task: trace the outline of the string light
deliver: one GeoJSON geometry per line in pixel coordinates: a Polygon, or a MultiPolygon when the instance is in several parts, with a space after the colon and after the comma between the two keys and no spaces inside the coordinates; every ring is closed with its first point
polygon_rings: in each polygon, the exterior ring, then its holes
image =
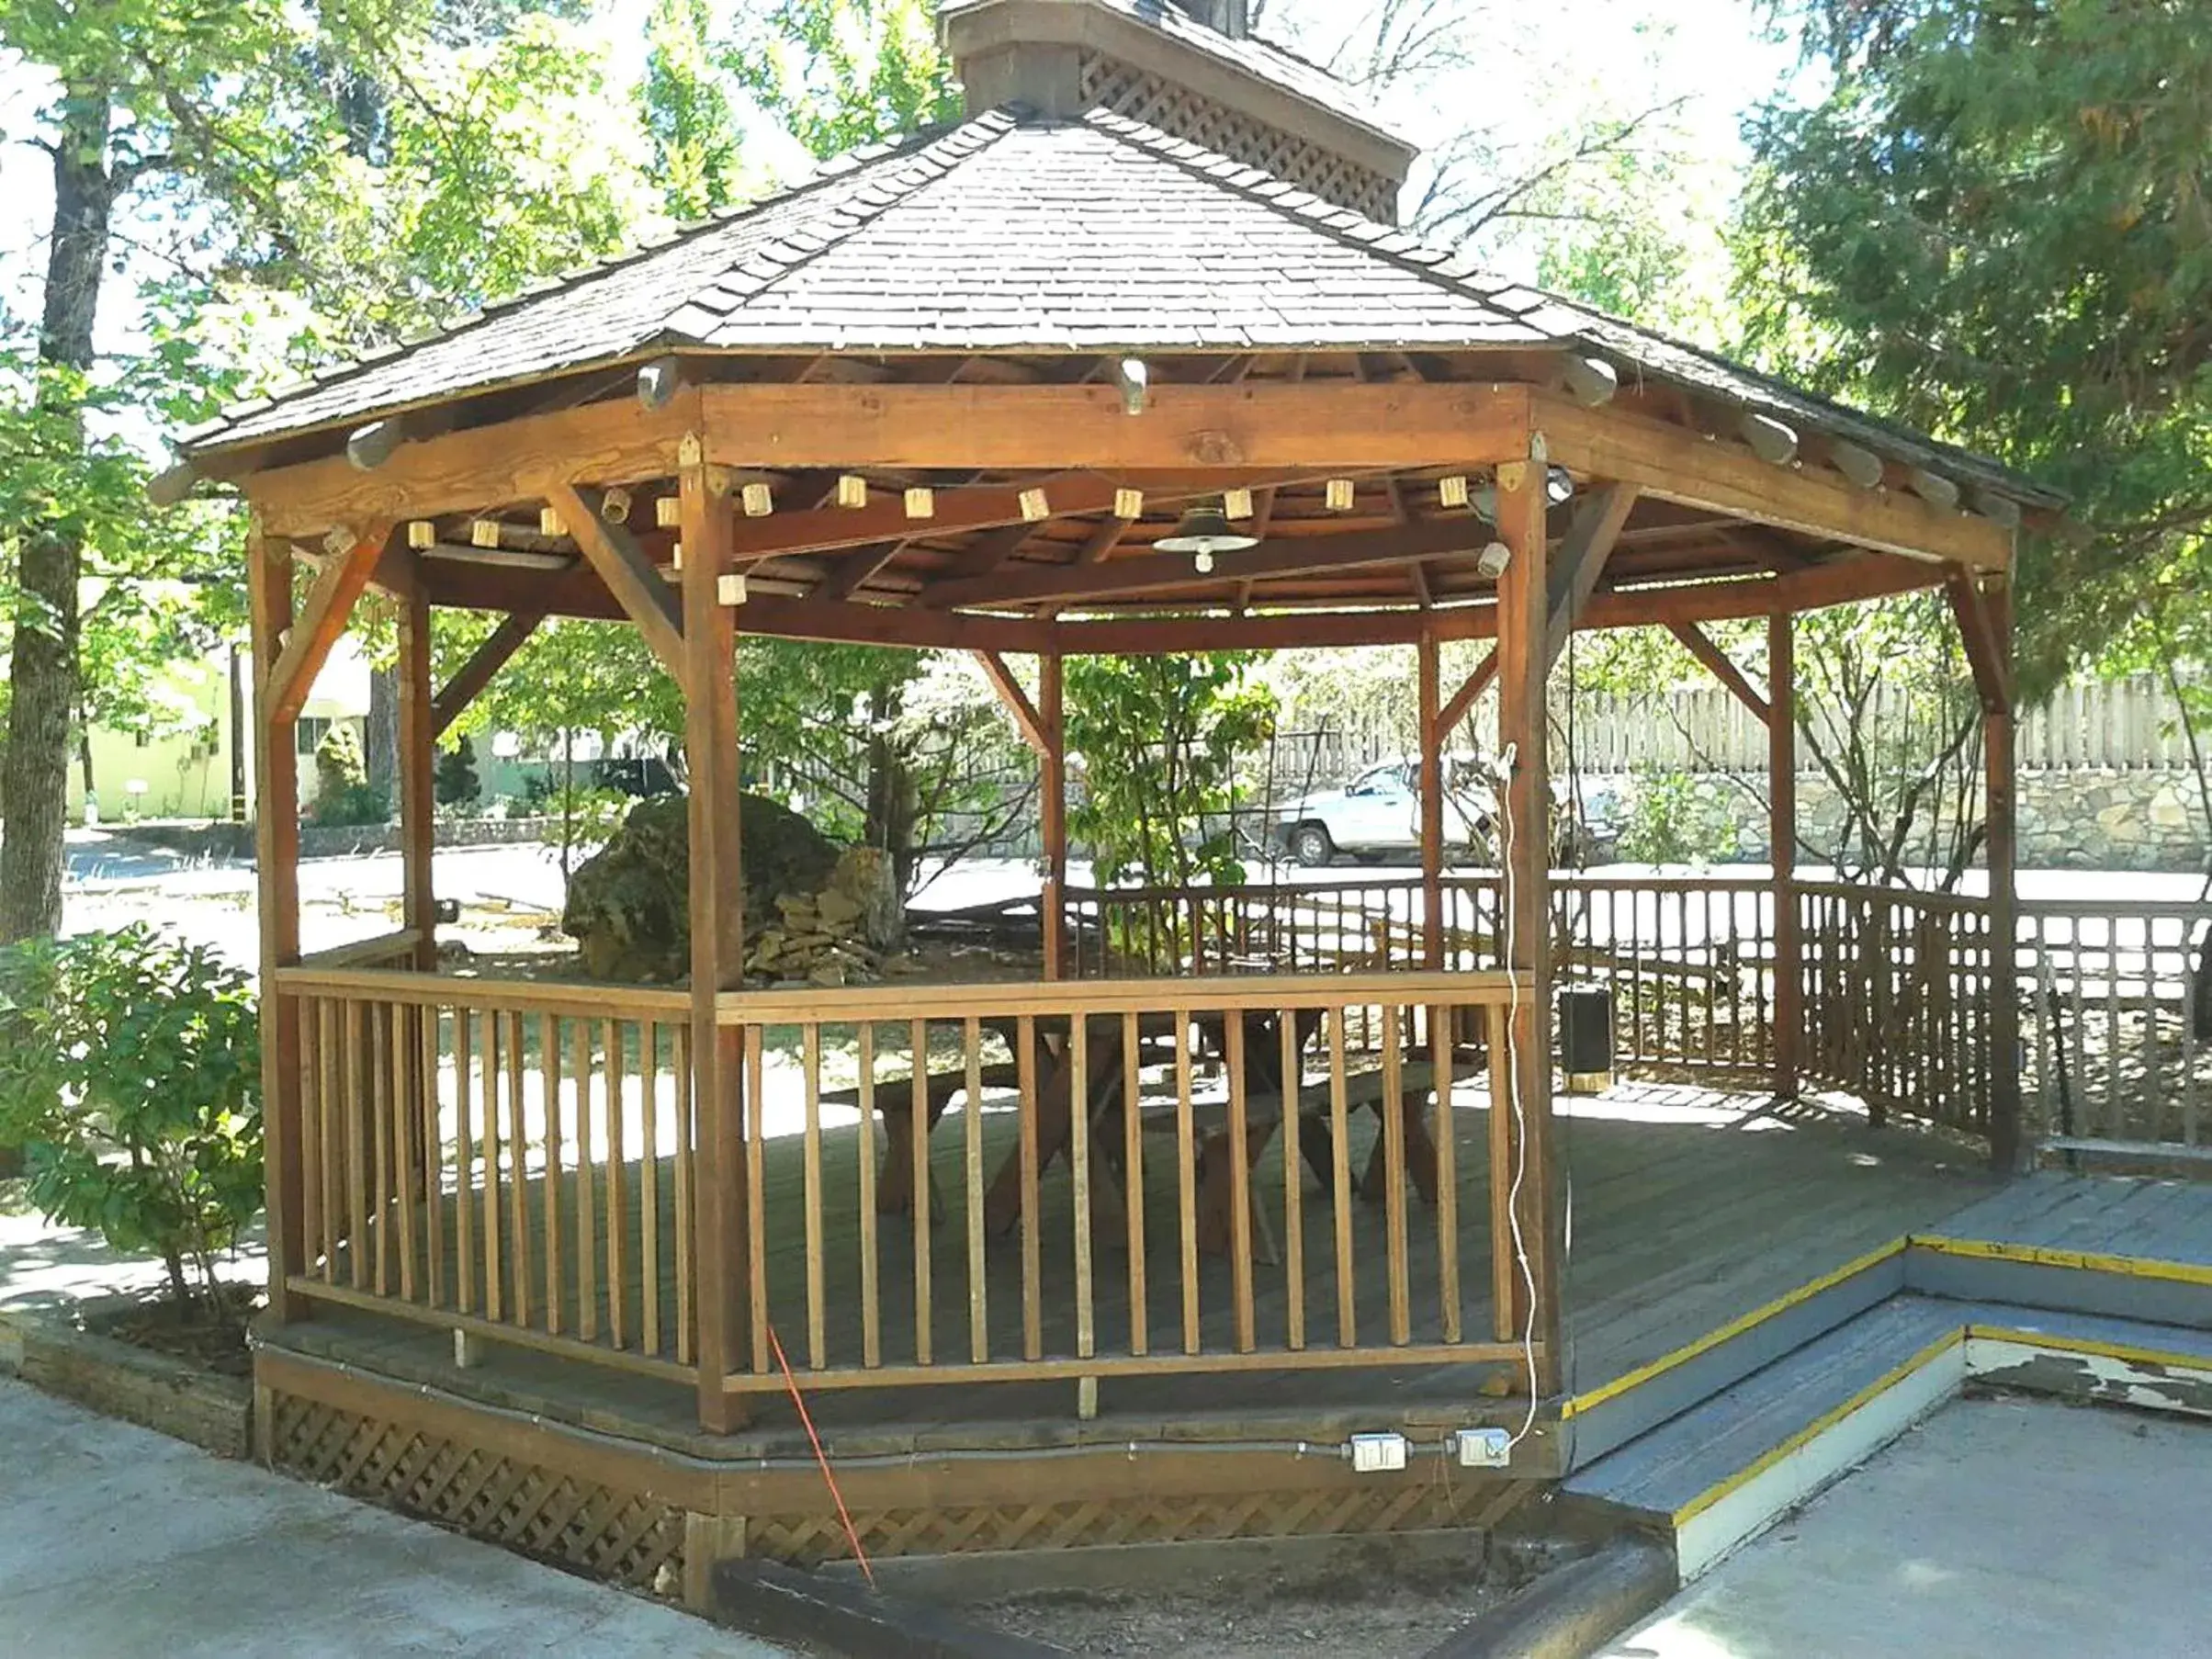
{"type": "Polygon", "coordinates": [[[869,489],[867,480],[863,476],[848,474],[841,476],[837,482],[836,505],[845,509],[861,509],[868,505],[869,489]]]}
{"type": "Polygon", "coordinates": [[[501,544],[501,525],[497,520],[477,519],[471,525],[471,539],[474,546],[482,548],[498,548],[501,544]]]}
{"type": "Polygon", "coordinates": [[[770,486],[763,482],[753,482],[743,485],[740,494],[742,509],[746,516],[755,518],[770,516],[773,511],[773,492],[770,486]]]}
{"type": "Polygon", "coordinates": [[[424,519],[410,522],[408,528],[408,543],[411,548],[418,550],[427,549],[435,546],[437,538],[435,525],[424,519]]]}
{"type": "Polygon", "coordinates": [[[904,499],[906,515],[910,519],[927,519],[934,516],[934,491],[927,487],[912,487],[906,490],[904,499]]]}

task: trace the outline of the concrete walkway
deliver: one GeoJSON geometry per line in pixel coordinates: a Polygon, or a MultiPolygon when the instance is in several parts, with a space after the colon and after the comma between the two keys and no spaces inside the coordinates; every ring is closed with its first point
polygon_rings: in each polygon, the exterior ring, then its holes
{"type": "Polygon", "coordinates": [[[245,1659],[252,1655],[441,1655],[592,1654],[597,1659],[780,1659],[780,1652],[662,1607],[246,1465],[222,1462],[155,1434],[97,1417],[10,1380],[0,1380],[0,1654],[51,1659],[245,1659]]]}
{"type": "Polygon", "coordinates": [[[2008,1400],[1955,1403],[1681,1593],[1646,1625],[1603,1651],[1607,1659],[2096,1659],[2105,1655],[2212,1655],[2204,1547],[2206,1495],[2212,1490],[2212,1423],[2008,1400]]]}

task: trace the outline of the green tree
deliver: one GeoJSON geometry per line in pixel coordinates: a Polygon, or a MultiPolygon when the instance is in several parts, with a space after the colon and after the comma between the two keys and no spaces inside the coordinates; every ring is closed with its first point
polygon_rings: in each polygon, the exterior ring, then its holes
{"type": "Polygon", "coordinates": [[[696,220],[736,198],[741,170],[735,114],[709,45],[711,13],[705,0],[655,0],[645,31],[649,43],[644,76],[637,93],[638,110],[651,145],[651,176],[660,182],[664,211],[679,220],[696,220]]]}
{"type": "Polygon", "coordinates": [[[1081,782],[1069,828],[1090,846],[1099,880],[1108,886],[1133,878],[1145,886],[1235,883],[1245,879],[1230,818],[1237,757],[1270,737],[1276,712],[1275,697],[1252,679],[1255,654],[1220,652],[1189,656],[1069,658],[1066,667],[1066,723],[1072,766],[1079,766],[1081,782]]]}
{"type": "Polygon", "coordinates": [[[934,7],[926,0],[776,0],[773,5],[741,15],[735,38],[721,54],[723,62],[759,106],[815,155],[823,158],[960,117],[963,108],[951,67],[935,44],[934,7]]]}
{"type": "Polygon", "coordinates": [[[143,462],[110,418],[118,406],[184,424],[238,389],[501,294],[619,237],[628,212],[604,127],[595,60],[547,8],[520,0],[399,0],[302,7],[259,0],[182,11],[152,0],[0,0],[0,42],[47,93],[33,139],[51,154],[53,195],[37,323],[0,335],[0,458],[27,462],[0,485],[0,600],[9,629],[7,739],[0,771],[0,941],[52,932],[59,925],[62,818],[72,723],[85,710],[83,577],[187,573],[186,553],[236,569],[236,514],[165,517],[142,511],[143,462]],[[103,298],[117,272],[142,288],[144,351],[118,361],[96,349],[103,298]]]}
{"type": "Polygon", "coordinates": [[[1833,74],[1833,90],[1812,107],[1774,107],[1754,127],[1760,172],[1745,206],[1740,254],[1755,342],[1778,364],[1917,424],[1993,452],[2071,494],[2074,527],[2033,538],[2023,551],[2020,644],[2024,687],[2032,694],[2140,626],[2150,628],[2152,657],[2197,634],[2212,503],[2212,68],[2202,6],[2078,0],[1823,0],[1788,13],[1833,74]]]}

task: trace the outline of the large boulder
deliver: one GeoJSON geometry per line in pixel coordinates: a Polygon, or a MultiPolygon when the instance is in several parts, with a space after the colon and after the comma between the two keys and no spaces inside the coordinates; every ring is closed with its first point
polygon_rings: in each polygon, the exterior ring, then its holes
{"type": "MultiPolygon", "coordinates": [[[[688,801],[684,796],[663,796],[638,804],[607,846],[576,871],[570,884],[562,927],[580,942],[585,969],[592,977],[620,982],[664,982],[689,973],[688,801]]],[[[878,951],[895,945],[903,919],[896,891],[882,878],[886,863],[869,850],[842,848],[798,815],[768,797],[747,794],[739,797],[748,940],[784,916],[786,900],[825,901],[841,923],[851,911],[850,931],[878,951]]]]}

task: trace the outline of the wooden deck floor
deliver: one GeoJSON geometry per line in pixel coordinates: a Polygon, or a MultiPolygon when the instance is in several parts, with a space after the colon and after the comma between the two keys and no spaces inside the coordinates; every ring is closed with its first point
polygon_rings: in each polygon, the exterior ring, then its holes
{"type": "MultiPolygon", "coordinates": [[[[1571,1394],[1596,1388],[1890,1240],[1969,1208],[1992,1189],[1967,1150],[1806,1112],[1767,1116],[1754,1099],[1677,1086],[1634,1085],[1595,1100],[1563,1101],[1560,1133],[1572,1186],[1566,1376],[1571,1394]]],[[[839,1455],[888,1454],[954,1446],[1026,1446],[1124,1432],[1225,1439],[1264,1423],[1273,1431],[1327,1435],[1377,1417],[1450,1416],[1518,1382],[1494,1365],[1115,1379],[1102,1384],[1100,1421],[1078,1425],[1070,1383],[811,1391],[808,1404],[839,1455]]],[[[288,1346],[539,1412],[718,1456],[783,1453],[805,1445],[787,1399],[762,1395],[753,1428],[729,1440],[699,1437],[687,1388],[494,1345],[482,1369],[457,1374],[441,1334],[378,1316],[328,1308],[283,1335],[288,1346]]],[[[823,1236],[826,1339],[833,1360],[859,1355],[858,1135],[849,1128],[824,1134],[823,1190],[848,1196],[823,1236]]],[[[770,1142],[771,1314],[803,1382],[809,1362],[799,1141],[770,1142]]],[[[941,1126],[931,1148],[949,1209],[931,1230],[933,1341],[940,1360],[965,1358],[970,1339],[961,1176],[962,1127],[957,1112],[941,1126]]],[[[1148,1321],[1156,1349],[1180,1340],[1180,1288],[1171,1140],[1147,1146],[1148,1321]]],[[[1043,1184],[1047,1352],[1071,1337],[1073,1214],[1065,1171],[1043,1184]]],[[[885,1360],[909,1359],[914,1348],[910,1223],[886,1219],[879,1239],[885,1360]]],[[[1309,1340],[1334,1341],[1333,1211],[1309,1179],[1304,1202],[1309,1340]]],[[[1383,1205],[1356,1202],[1356,1305],[1363,1339],[1379,1341],[1386,1299],[1383,1205]]],[[[1100,1350],[1127,1351],[1127,1252],[1115,1217],[1094,1234],[1100,1350]]],[[[1011,1238],[992,1240],[985,1257],[992,1352],[1019,1353],[1021,1249],[1011,1238]]],[[[1434,1213],[1412,1202],[1409,1261],[1417,1340],[1438,1328],[1434,1213]]],[[[1468,1336],[1488,1336],[1486,1218],[1479,1198],[1462,1213],[1468,1336]]],[[[1463,1096],[1455,1114],[1464,1192],[1483,1191],[1487,1110],[1478,1093],[1463,1096]]],[[[1256,1268],[1258,1329],[1262,1342],[1281,1340],[1287,1302],[1284,1267],[1256,1268]]],[[[1226,1342],[1228,1263],[1206,1257],[1200,1276],[1206,1342],[1226,1342]]],[[[1255,1178],[1281,1230],[1280,1149],[1264,1158],[1255,1178]]],[[[1013,1135],[1011,1114],[985,1114],[991,1158],[1013,1135]]],[[[674,1343],[673,1271],[662,1268],[664,1341],[674,1343]]],[[[665,1213],[672,1215],[672,1169],[662,1164],[665,1213]]],[[[627,1294],[639,1296],[642,1277],[632,1266],[627,1294]]],[[[630,1165],[634,1215],[641,1169],[630,1165]]]]}

